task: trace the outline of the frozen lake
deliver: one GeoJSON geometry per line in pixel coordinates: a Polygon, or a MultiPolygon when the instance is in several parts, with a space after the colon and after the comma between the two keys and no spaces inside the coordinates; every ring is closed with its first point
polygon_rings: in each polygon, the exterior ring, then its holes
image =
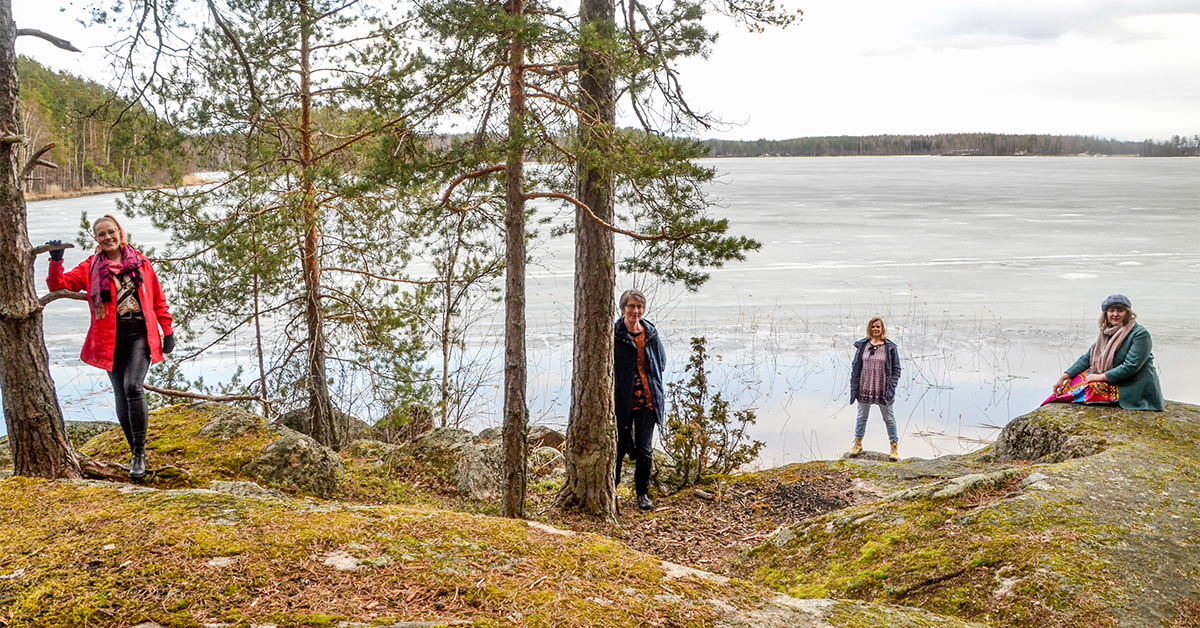
{"type": "MultiPolygon", "coordinates": [[[[1125,293],[1154,339],[1154,353],[1166,398],[1200,404],[1200,328],[1192,317],[1200,308],[1200,159],[854,157],[711,160],[723,175],[713,189],[735,233],[759,239],[764,247],[745,262],[712,271],[712,279],[695,294],[639,277],[618,276],[618,288],[641,287],[652,299],[647,317],[660,327],[670,358],[668,381],[679,379],[691,336],[705,335],[713,358],[713,378],[736,407],[755,407],[760,421],[751,433],[768,444],[762,460],[768,465],[841,455],[851,441],[855,409],[847,405],[848,361],[868,317],[882,315],[900,348],[904,371],[896,405],[903,456],[968,451],[994,436],[995,428],[1036,407],[1058,374],[1093,343],[1101,299],[1113,292],[1125,293]]],[[[531,420],[562,427],[569,401],[572,258],[571,242],[559,239],[538,242],[528,284],[531,420]]],[[[83,302],[56,301],[46,309],[46,335],[59,395],[68,419],[112,419],[107,376],[77,361],[88,318],[83,302]]],[[[73,239],[83,210],[92,218],[114,211],[115,194],[29,204],[30,240],[73,239]]],[[[193,370],[210,382],[232,372],[250,345],[238,339],[193,370]]],[[[496,317],[476,327],[472,351],[495,358],[502,326],[496,317]]],[[[499,389],[486,385],[470,428],[499,423],[499,389]]],[[[140,245],[161,246],[166,240],[141,219],[123,221],[140,245]]],[[[886,435],[876,410],[865,443],[875,450],[886,449],[886,435]]],[[[43,293],[46,260],[42,255],[37,272],[43,293]]],[[[67,265],[83,260],[82,252],[71,250],[67,265]]]]}

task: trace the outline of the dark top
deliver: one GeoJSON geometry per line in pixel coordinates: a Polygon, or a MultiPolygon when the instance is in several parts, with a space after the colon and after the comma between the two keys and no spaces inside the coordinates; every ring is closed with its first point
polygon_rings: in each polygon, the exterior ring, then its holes
{"type": "MultiPolygon", "coordinates": [[[[638,349],[634,337],[626,330],[623,318],[619,318],[614,325],[614,373],[615,413],[618,420],[627,420],[633,406],[635,387],[635,381],[638,377],[638,349]]],[[[665,397],[662,376],[665,366],[665,352],[654,325],[643,319],[641,323],[644,329],[645,359],[645,368],[652,406],[657,422],[661,425],[665,424],[665,397]]]]}

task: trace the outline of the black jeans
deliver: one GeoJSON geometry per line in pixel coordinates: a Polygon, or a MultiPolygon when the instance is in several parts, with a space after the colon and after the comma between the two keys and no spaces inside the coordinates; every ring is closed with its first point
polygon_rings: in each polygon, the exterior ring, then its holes
{"type": "Polygon", "coordinates": [[[114,390],[117,416],[128,442],[132,447],[135,434],[144,439],[148,423],[148,410],[145,397],[144,382],[151,361],[145,321],[140,319],[131,321],[118,319],[113,368],[108,374],[114,390]]]}
{"type": "Polygon", "coordinates": [[[652,467],[652,446],[654,429],[657,423],[656,413],[652,410],[638,410],[630,413],[629,417],[617,420],[617,442],[616,485],[620,482],[623,461],[626,455],[632,456],[635,463],[635,488],[637,495],[647,495],[652,467]]]}

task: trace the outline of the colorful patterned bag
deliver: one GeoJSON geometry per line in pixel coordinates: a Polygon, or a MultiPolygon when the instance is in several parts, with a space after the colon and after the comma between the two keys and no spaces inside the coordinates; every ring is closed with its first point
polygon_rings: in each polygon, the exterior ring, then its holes
{"type": "Polygon", "coordinates": [[[1117,386],[1104,382],[1084,383],[1088,372],[1085,371],[1071,379],[1061,392],[1053,394],[1044,401],[1042,405],[1056,402],[1095,405],[1109,405],[1118,403],[1119,397],[1117,386]]]}

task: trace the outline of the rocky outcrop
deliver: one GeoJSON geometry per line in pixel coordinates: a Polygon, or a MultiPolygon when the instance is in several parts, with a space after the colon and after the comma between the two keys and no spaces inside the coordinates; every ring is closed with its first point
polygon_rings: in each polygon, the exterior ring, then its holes
{"type": "Polygon", "coordinates": [[[65,421],[64,424],[69,438],[73,446],[77,449],[93,438],[114,429],[120,429],[119,424],[107,421],[65,421]]]}
{"type": "MultiPolygon", "coordinates": [[[[561,451],[565,443],[565,436],[552,428],[542,425],[534,425],[529,427],[527,438],[528,446],[531,451],[540,447],[550,447],[561,451]]],[[[502,427],[490,427],[480,431],[478,436],[480,440],[492,442],[501,442],[503,437],[502,427]]]]}
{"type": "Polygon", "coordinates": [[[1083,416],[1088,413],[1104,412],[1105,408],[1090,408],[1065,404],[1047,405],[1047,410],[1031,413],[1014,419],[1002,431],[994,446],[993,451],[984,459],[997,462],[1020,461],[1031,461],[1047,463],[1058,462],[1093,455],[1101,452],[1112,444],[1111,436],[1090,431],[1079,431],[1079,425],[1069,419],[1074,415],[1083,416]]]}
{"type": "Polygon", "coordinates": [[[263,418],[243,410],[235,406],[211,402],[203,402],[191,405],[191,409],[210,418],[203,426],[198,434],[202,437],[223,440],[229,440],[253,431],[265,429],[267,425],[263,418]]]}
{"type": "MultiPolygon", "coordinates": [[[[359,419],[334,408],[333,413],[336,426],[342,436],[340,443],[347,443],[371,437],[372,426],[359,419]]],[[[307,407],[301,407],[287,412],[279,416],[274,423],[300,433],[309,435],[311,431],[311,414],[307,407]]]]}
{"type": "Polygon", "coordinates": [[[476,443],[476,436],[469,431],[455,428],[438,428],[420,435],[412,440],[409,446],[415,461],[431,474],[449,484],[457,484],[458,462],[468,448],[476,443]]]}
{"type": "MultiPolygon", "coordinates": [[[[465,447],[457,465],[456,488],[463,495],[477,499],[486,500],[498,499],[504,492],[504,453],[502,443],[479,442],[465,447]]],[[[536,482],[547,478],[564,470],[565,458],[561,452],[551,447],[541,447],[529,452],[527,460],[527,478],[529,482],[536,482]]]]}
{"type": "Polygon", "coordinates": [[[826,463],[861,480],[893,490],[886,498],[847,508],[780,529],[736,568],[738,576],[765,582],[797,597],[856,598],[910,605],[998,627],[1097,625],[1142,628],[1182,625],[1200,588],[1200,407],[1168,402],[1164,413],[1052,404],[1015,419],[1000,434],[994,447],[969,455],[885,464],[855,459],[826,463]]]}
{"type": "Polygon", "coordinates": [[[343,471],[342,459],[335,452],[321,445],[310,437],[285,427],[278,427],[280,436],[259,452],[252,461],[242,468],[242,472],[268,486],[289,490],[302,491],[322,498],[332,498],[337,494],[339,474],[343,471]]]}

